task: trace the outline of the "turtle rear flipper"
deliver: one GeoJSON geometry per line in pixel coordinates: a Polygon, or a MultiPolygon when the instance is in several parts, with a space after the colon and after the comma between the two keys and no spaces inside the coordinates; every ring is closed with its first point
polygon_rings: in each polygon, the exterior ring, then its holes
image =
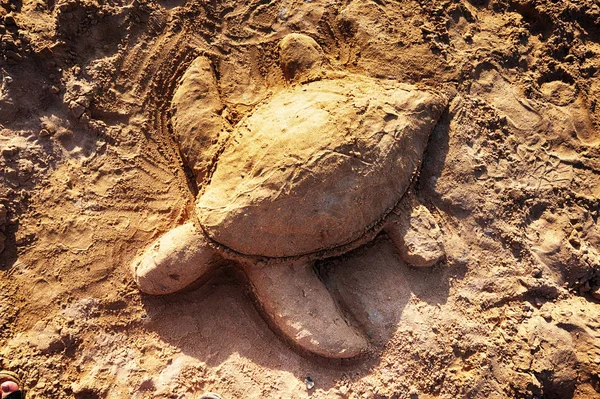
{"type": "Polygon", "coordinates": [[[413,266],[422,267],[427,267],[432,266],[444,258],[445,254],[442,238],[442,233],[435,219],[428,209],[418,201],[414,193],[407,192],[390,217],[385,228],[386,233],[397,249],[403,261],[413,266]]]}
{"type": "Polygon", "coordinates": [[[187,223],[168,232],[159,238],[145,250],[143,254],[133,261],[133,270],[136,282],[142,292],[153,295],[168,294],[181,290],[212,270],[221,260],[208,243],[204,235],[196,229],[193,223],[187,223]]]}
{"type": "Polygon", "coordinates": [[[314,272],[311,263],[295,263],[297,264],[263,266],[251,265],[244,268],[246,274],[262,312],[272,327],[277,330],[293,344],[304,351],[331,359],[349,359],[362,355],[368,348],[368,342],[359,332],[349,325],[329,292],[314,272]]]}

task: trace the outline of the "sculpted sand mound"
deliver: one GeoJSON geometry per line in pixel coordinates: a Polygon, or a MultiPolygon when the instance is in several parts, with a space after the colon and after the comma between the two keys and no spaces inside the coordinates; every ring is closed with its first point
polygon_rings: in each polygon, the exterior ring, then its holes
{"type": "MultiPolygon", "coordinates": [[[[439,228],[434,235],[420,231],[407,221],[403,224],[399,219],[413,217],[404,208],[415,206],[425,209],[412,194],[404,195],[418,171],[429,136],[446,105],[445,97],[418,90],[412,86],[335,71],[327,66],[322,51],[314,39],[302,34],[290,34],[280,41],[280,66],[288,82],[276,93],[264,100],[233,127],[217,84],[218,80],[210,61],[202,55],[192,62],[180,81],[171,103],[173,128],[181,153],[198,184],[197,217],[159,237],[131,265],[138,287],[145,293],[159,295],[180,291],[204,279],[223,264],[224,259],[233,260],[245,275],[260,311],[275,331],[304,352],[331,359],[355,359],[368,351],[369,340],[340,310],[339,306],[315,271],[314,261],[350,251],[384,231],[392,238],[402,258],[410,250],[420,256],[418,266],[432,266],[444,257],[439,228]],[[422,241],[433,241],[436,251],[421,252],[422,241]],[[400,207],[399,201],[404,197],[413,199],[400,207]]],[[[429,226],[438,227],[430,212],[420,212],[429,226]]]]}
{"type": "Polygon", "coordinates": [[[359,239],[367,229],[378,223],[399,201],[417,170],[430,133],[445,105],[445,99],[407,85],[387,84],[371,79],[348,78],[320,81],[291,88],[276,95],[267,103],[258,107],[252,115],[241,121],[219,160],[209,185],[198,199],[197,212],[205,232],[215,241],[243,254],[273,257],[296,256],[337,247],[359,239]]]}

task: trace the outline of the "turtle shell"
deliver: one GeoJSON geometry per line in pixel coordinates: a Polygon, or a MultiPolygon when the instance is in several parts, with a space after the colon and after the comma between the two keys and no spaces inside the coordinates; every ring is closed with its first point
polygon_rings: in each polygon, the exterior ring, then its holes
{"type": "Polygon", "coordinates": [[[443,97],[405,85],[382,80],[354,77],[323,80],[289,88],[276,94],[239,122],[219,157],[211,178],[198,195],[196,210],[202,229],[215,242],[243,255],[269,257],[296,257],[338,248],[358,240],[381,222],[400,200],[418,169],[430,134],[446,105],[443,97]]]}

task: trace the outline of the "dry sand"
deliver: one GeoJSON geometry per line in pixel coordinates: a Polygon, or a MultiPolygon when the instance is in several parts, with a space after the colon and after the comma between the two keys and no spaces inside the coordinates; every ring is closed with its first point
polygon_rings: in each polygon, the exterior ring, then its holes
{"type": "Polygon", "coordinates": [[[600,193],[600,6],[597,0],[411,0],[403,2],[384,0],[182,1],[0,0],[0,249],[0,345],[0,366],[22,373],[31,398],[195,398],[205,391],[218,391],[225,398],[600,398],[600,229],[597,224],[600,193]],[[304,32],[318,41],[330,63],[349,72],[437,89],[452,100],[430,140],[415,192],[440,224],[448,258],[432,269],[413,269],[403,264],[385,235],[347,255],[319,263],[322,279],[369,336],[373,347],[366,359],[343,365],[297,354],[269,329],[253,306],[236,272],[226,268],[202,287],[165,297],[142,296],[133,282],[128,264],[148,243],[189,218],[194,206],[195,181],[173,141],[168,108],[182,74],[199,54],[207,56],[215,70],[224,116],[233,125],[286,83],[279,64],[278,42],[289,32],[304,32]],[[307,375],[316,383],[311,391],[305,387],[307,375]]]}

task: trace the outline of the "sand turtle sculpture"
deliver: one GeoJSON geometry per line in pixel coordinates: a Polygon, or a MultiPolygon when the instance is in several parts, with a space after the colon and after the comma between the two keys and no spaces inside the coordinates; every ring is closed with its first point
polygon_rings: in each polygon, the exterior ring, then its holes
{"type": "Polygon", "coordinates": [[[349,321],[313,269],[316,260],[343,254],[371,240],[382,231],[388,235],[405,261],[415,266],[431,266],[444,256],[439,228],[431,214],[410,195],[405,195],[416,175],[430,134],[447,104],[444,96],[396,82],[335,71],[316,42],[306,35],[290,34],[280,41],[280,63],[288,85],[255,107],[233,127],[222,116],[225,111],[210,62],[204,57],[196,58],[183,76],[172,100],[172,125],[184,159],[196,175],[198,190],[193,219],[160,237],[133,261],[133,270],[138,287],[147,294],[169,294],[185,288],[221,264],[223,259],[235,261],[247,277],[259,308],[271,327],[300,349],[326,358],[345,359],[361,355],[369,347],[365,335],[349,321]]]}

